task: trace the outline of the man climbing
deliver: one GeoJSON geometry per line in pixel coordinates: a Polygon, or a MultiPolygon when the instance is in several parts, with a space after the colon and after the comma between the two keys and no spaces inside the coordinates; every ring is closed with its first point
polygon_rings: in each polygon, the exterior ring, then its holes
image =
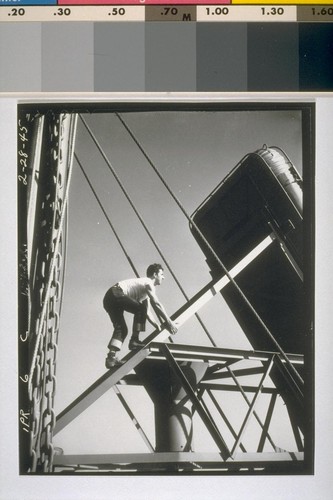
{"type": "Polygon", "coordinates": [[[120,350],[128,332],[128,329],[124,317],[124,311],[134,314],[132,336],[129,343],[129,349],[133,350],[141,347],[145,344],[139,340],[139,333],[145,330],[146,318],[156,329],[160,330],[160,326],[156,321],[152,311],[152,307],[160,320],[164,321],[167,329],[174,335],[177,331],[177,327],[167,314],[164,307],[159,300],[156,294],[155,287],[160,285],[164,279],[163,267],[159,264],[152,264],[147,268],[146,277],[129,279],[121,281],[110,288],[106,293],[103,300],[103,304],[104,308],[109,315],[113,325],[114,331],[111,339],[108,345],[109,351],[104,365],[109,369],[122,363],[118,359],[116,354],[120,350]]]}

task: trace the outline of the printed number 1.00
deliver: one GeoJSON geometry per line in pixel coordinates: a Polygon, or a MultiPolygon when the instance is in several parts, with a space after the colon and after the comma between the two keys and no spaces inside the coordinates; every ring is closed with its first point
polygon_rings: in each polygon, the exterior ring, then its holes
{"type": "Polygon", "coordinates": [[[207,15],[225,15],[229,14],[229,9],[226,7],[217,7],[213,8],[207,7],[206,10],[207,15]]]}

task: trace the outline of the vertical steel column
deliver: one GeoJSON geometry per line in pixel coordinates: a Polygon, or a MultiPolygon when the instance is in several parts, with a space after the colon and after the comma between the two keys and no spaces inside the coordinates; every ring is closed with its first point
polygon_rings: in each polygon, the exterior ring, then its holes
{"type": "MultiPolygon", "coordinates": [[[[152,360],[135,367],[136,371],[153,402],[154,406],[156,443],[155,452],[176,452],[193,451],[193,440],[192,402],[178,377],[175,375],[168,362],[162,360],[156,361],[152,360]]],[[[200,362],[184,362],[181,367],[194,391],[207,370],[207,364],[200,362]]]]}
{"type": "MultiPolygon", "coordinates": [[[[172,399],[168,419],[169,447],[169,451],[193,451],[193,436],[192,403],[186,391],[172,371],[170,374],[171,388],[171,395],[172,399]]],[[[182,370],[186,376],[194,390],[204,375],[207,367],[205,363],[198,363],[191,362],[182,365],[182,370]]]]}
{"type": "Polygon", "coordinates": [[[160,347],[170,365],[172,370],[182,385],[192,402],[206,426],[218,447],[221,452],[222,456],[225,460],[230,457],[230,452],[211,416],[207,410],[199,400],[194,391],[192,385],[188,380],[185,373],[176,361],[165,343],[160,347]]]}

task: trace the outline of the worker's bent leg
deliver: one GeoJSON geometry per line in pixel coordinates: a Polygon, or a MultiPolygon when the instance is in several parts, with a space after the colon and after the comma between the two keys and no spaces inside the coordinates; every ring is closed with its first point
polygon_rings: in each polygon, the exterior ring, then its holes
{"type": "Polygon", "coordinates": [[[146,322],[147,316],[147,305],[149,305],[145,302],[141,304],[140,303],[140,307],[137,311],[134,316],[132,334],[132,336],[129,342],[129,349],[131,350],[136,349],[142,347],[145,343],[144,341],[140,341],[139,337],[139,333],[145,331],[146,322]]]}
{"type": "Polygon", "coordinates": [[[114,331],[110,341],[107,347],[112,351],[118,351],[120,350],[128,332],[127,326],[124,317],[124,308],[121,299],[122,298],[118,296],[118,292],[114,293],[113,286],[106,294],[103,300],[103,305],[110,318],[114,328],[114,331]]]}
{"type": "Polygon", "coordinates": [[[124,320],[124,325],[118,324],[114,324],[114,331],[110,341],[109,342],[108,347],[110,350],[114,350],[118,351],[120,350],[128,332],[128,330],[124,320]]]}
{"type": "Polygon", "coordinates": [[[145,303],[140,303],[139,308],[138,306],[137,311],[134,315],[133,326],[132,334],[137,336],[141,331],[144,332],[146,328],[147,310],[147,303],[143,302],[145,303]]]}
{"type": "Polygon", "coordinates": [[[124,311],[134,314],[133,329],[133,338],[137,339],[140,331],[145,331],[145,327],[147,314],[147,302],[142,303],[125,295],[120,288],[116,286],[109,289],[104,298],[103,303],[104,308],[108,313],[114,327],[114,331],[108,347],[111,351],[119,351],[122,347],[123,343],[127,336],[128,332],[127,326],[124,317],[124,311]]]}

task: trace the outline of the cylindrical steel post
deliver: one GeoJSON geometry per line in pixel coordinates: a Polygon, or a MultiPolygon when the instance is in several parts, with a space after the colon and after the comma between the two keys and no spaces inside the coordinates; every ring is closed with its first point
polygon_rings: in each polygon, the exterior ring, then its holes
{"type": "MultiPolygon", "coordinates": [[[[155,422],[156,452],[176,452],[193,451],[193,432],[192,403],[188,397],[178,378],[174,374],[166,361],[155,361],[151,360],[138,366],[136,370],[142,381],[154,404],[155,414],[155,422]]],[[[204,375],[208,365],[202,362],[181,362],[180,366],[191,386],[195,391],[198,384],[204,375]]]]}

